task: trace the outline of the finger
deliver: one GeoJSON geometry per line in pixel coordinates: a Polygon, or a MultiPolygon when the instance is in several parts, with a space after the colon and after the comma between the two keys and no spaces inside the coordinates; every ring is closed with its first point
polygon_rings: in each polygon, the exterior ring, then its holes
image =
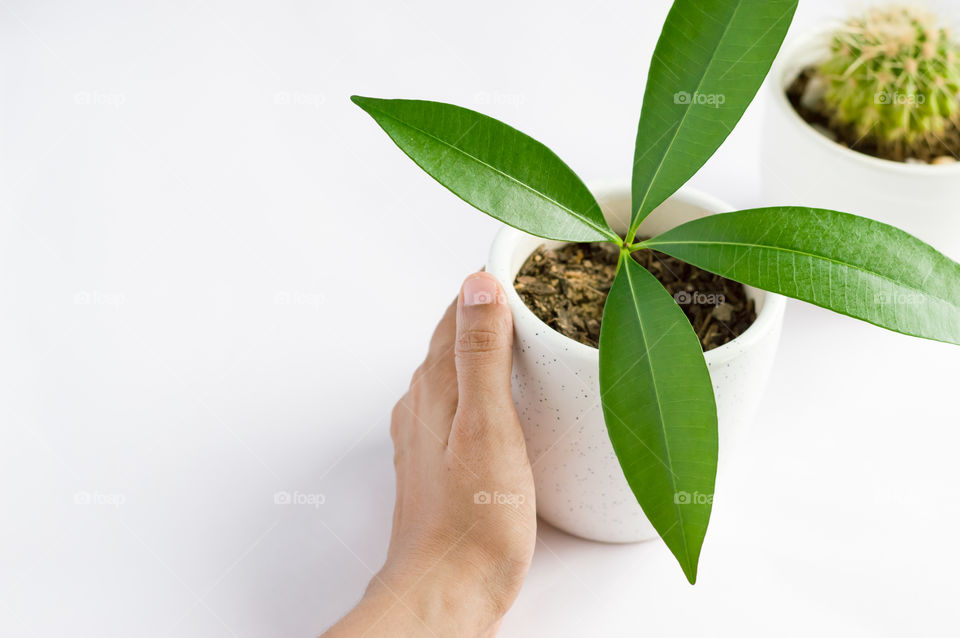
{"type": "Polygon", "coordinates": [[[513,410],[510,387],[513,329],[512,318],[503,289],[491,274],[477,273],[467,278],[462,287],[458,303],[455,349],[455,362],[459,396],[456,419],[475,424],[492,415],[490,426],[505,425],[500,417],[505,409],[513,410]]]}
{"type": "MultiPolygon", "coordinates": [[[[428,355],[428,359],[442,360],[452,354],[455,339],[456,325],[457,299],[454,299],[446,309],[431,338],[428,355]]],[[[450,362],[452,365],[452,356],[449,356],[450,362]]]]}
{"type": "Polygon", "coordinates": [[[407,411],[408,434],[412,446],[417,441],[425,442],[429,447],[442,449],[447,442],[458,399],[454,361],[454,346],[456,326],[456,299],[445,312],[433,334],[426,358],[413,374],[403,405],[407,411]]]}
{"type": "MultiPolygon", "coordinates": [[[[456,375],[454,361],[454,345],[456,334],[456,298],[446,310],[431,339],[427,356],[414,375],[410,389],[418,388],[428,393],[430,399],[438,402],[441,414],[451,418],[456,408],[457,398],[456,375]]],[[[444,433],[449,434],[449,422],[444,433]]]]}

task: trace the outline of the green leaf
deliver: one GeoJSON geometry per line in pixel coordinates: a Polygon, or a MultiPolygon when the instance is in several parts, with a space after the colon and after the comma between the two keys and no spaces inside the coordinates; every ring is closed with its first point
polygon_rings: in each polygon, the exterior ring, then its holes
{"type": "Polygon", "coordinates": [[[514,227],[544,238],[573,241],[620,240],[607,224],[596,200],[580,179],[560,158],[544,145],[498,120],[464,108],[444,103],[415,100],[390,100],[353,96],[352,101],[366,111],[410,158],[435,179],[462,199],[482,211],[514,227]]]}
{"type": "Polygon", "coordinates": [[[756,93],[777,54],[797,6],[797,0],[675,0],[664,25],[651,62],[637,134],[632,181],[632,208],[634,216],[630,238],[644,218],[699,170],[731,132],[756,93]]]}
{"type": "Polygon", "coordinates": [[[756,287],[793,297],[905,334],[960,344],[960,265],[913,236],[881,222],[836,211],[803,207],[774,207],[719,214],[691,221],[641,244],[653,248],[720,275],[756,287]]]}
{"type": "Polygon", "coordinates": [[[716,404],[701,345],[683,311],[655,277],[630,258],[623,259],[604,307],[599,345],[602,406],[609,436],[628,483],[646,515],[679,562],[690,582],[695,583],[699,556],[712,506],[718,449],[716,404]]]}

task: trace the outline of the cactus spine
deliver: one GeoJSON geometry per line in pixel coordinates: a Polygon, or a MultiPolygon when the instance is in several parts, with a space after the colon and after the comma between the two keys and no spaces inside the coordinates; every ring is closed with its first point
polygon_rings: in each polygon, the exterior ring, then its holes
{"type": "Polygon", "coordinates": [[[902,157],[911,155],[910,149],[924,144],[933,145],[947,128],[956,129],[960,120],[960,49],[952,40],[947,29],[939,26],[932,14],[907,6],[890,6],[871,9],[864,15],[848,19],[832,38],[829,57],[817,70],[825,85],[823,99],[832,124],[852,131],[862,139],[868,139],[888,154],[902,157]]]}

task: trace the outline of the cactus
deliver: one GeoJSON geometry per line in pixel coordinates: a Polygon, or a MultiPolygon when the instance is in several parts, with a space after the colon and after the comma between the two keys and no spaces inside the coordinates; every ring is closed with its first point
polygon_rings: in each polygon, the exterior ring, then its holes
{"type": "Polygon", "coordinates": [[[822,85],[824,107],[833,127],[850,131],[860,139],[872,143],[886,155],[902,158],[912,156],[911,150],[923,146],[935,146],[946,129],[956,129],[960,119],[960,46],[953,42],[946,28],[939,26],[933,14],[901,5],[870,9],[865,15],[848,19],[832,38],[829,58],[816,69],[822,85]]]}

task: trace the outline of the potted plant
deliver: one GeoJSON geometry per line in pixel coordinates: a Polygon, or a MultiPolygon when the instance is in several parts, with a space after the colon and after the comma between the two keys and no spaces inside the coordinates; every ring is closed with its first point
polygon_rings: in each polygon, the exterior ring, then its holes
{"type": "MultiPolygon", "coordinates": [[[[526,436],[534,448],[551,439],[555,448],[574,427],[591,474],[608,478],[611,494],[575,467],[550,466],[533,461],[540,513],[552,502],[573,510],[613,508],[606,520],[615,526],[619,511],[643,516],[671,550],[691,583],[696,581],[697,565],[712,506],[720,442],[718,412],[727,422],[745,419],[775,346],[784,294],[909,335],[960,344],[960,265],[903,231],[871,219],[826,209],[789,206],[727,212],[724,204],[681,187],[716,150],[736,124],[767,74],[796,9],[796,0],[674,0],[651,62],[638,129],[631,190],[605,190],[599,201],[570,168],[544,145],[493,118],[456,106],[434,102],[353,97],[407,155],[444,186],[475,207],[517,229],[500,235],[491,254],[491,268],[507,291],[518,333],[514,387],[526,436]],[[538,323],[516,293],[516,276],[544,241],[569,253],[567,262],[586,266],[584,255],[612,254],[610,290],[602,292],[602,317],[598,327],[598,348],[592,353],[538,323]],[[661,258],[719,276],[723,286],[736,282],[760,310],[751,326],[730,342],[704,355],[704,343],[681,304],[662,282],[661,258]],[[600,405],[602,420],[579,406],[600,405]],[[533,413],[531,395],[547,402],[533,413]],[[566,402],[582,392],[583,402],[566,402]],[[573,376],[582,383],[564,385],[573,376]]],[[[592,537],[642,535],[643,529],[582,530],[571,516],[567,528],[592,537]]]]}
{"type": "MultiPolygon", "coordinates": [[[[578,279],[544,283],[542,274],[532,285],[522,285],[534,255],[582,245],[549,241],[506,226],[493,241],[486,268],[502,282],[513,313],[516,350],[513,369],[513,396],[524,431],[537,489],[537,509],[539,516],[560,529],[584,538],[609,542],[642,541],[658,535],[643,512],[618,466],[601,407],[598,381],[600,352],[594,343],[585,343],[550,326],[558,322],[536,314],[540,309],[524,299],[551,305],[556,297],[574,297],[567,312],[584,314],[589,303],[572,287],[603,288],[603,295],[594,303],[601,308],[612,277],[583,281],[584,267],[571,270],[578,279]],[[545,294],[539,287],[545,283],[558,289],[558,295],[545,294]]],[[[786,303],[784,297],[755,288],[742,287],[742,306],[753,306],[755,315],[743,333],[731,318],[715,322],[726,342],[703,352],[716,403],[720,470],[753,418],[774,362],[786,303]]],[[[733,209],[718,200],[684,185],[640,224],[639,234],[652,237],[685,222],[733,209]]],[[[667,291],[684,311],[699,306],[707,311],[706,318],[731,305],[731,295],[713,282],[697,281],[660,254],[651,265],[667,264],[659,276],[667,284],[687,284],[667,291]]],[[[625,234],[630,222],[631,202],[629,186],[614,183],[597,185],[592,189],[612,229],[625,234]]],[[[674,496],[680,505],[713,498],[710,493],[679,489],[674,496]]],[[[703,315],[693,321],[703,326],[703,315]]]]}
{"type": "Polygon", "coordinates": [[[785,47],[770,75],[762,168],[765,201],[778,201],[784,197],[809,206],[829,206],[853,211],[902,228],[928,242],[955,259],[960,258],[960,214],[956,214],[960,193],[960,52],[960,45],[933,15],[912,7],[882,6],[837,24],[823,25],[785,47]]]}

